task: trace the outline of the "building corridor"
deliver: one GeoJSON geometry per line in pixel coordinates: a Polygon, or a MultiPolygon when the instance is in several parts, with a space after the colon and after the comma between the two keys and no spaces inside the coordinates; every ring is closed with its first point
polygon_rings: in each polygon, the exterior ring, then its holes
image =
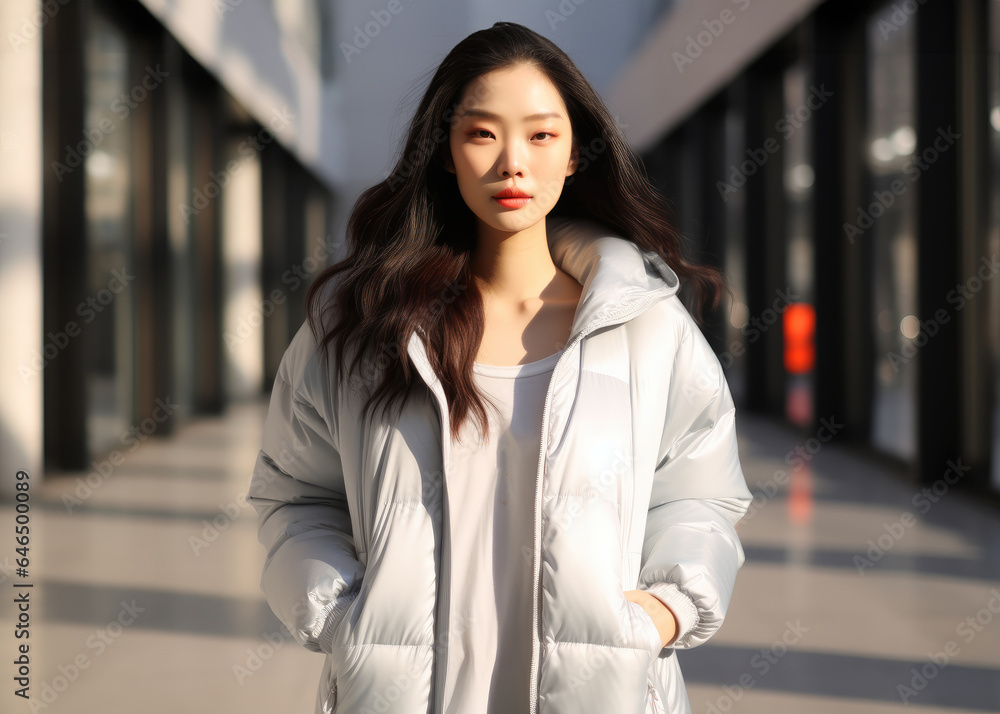
{"type": "MultiPolygon", "coordinates": [[[[193,420],[170,439],[150,439],[86,482],[87,474],[48,474],[44,486],[30,492],[30,562],[27,578],[15,575],[14,508],[6,503],[0,512],[3,537],[0,627],[4,633],[1,670],[3,712],[38,711],[73,714],[311,712],[323,658],[287,638],[265,602],[258,584],[264,552],[256,540],[256,515],[243,499],[258,447],[266,403],[249,402],[231,407],[225,418],[193,420]],[[16,657],[14,583],[30,581],[30,704],[13,695],[16,657]]],[[[747,479],[757,498],[739,528],[746,555],[725,625],[705,646],[679,653],[694,714],[743,713],[888,714],[916,709],[926,714],[1000,711],[1000,520],[996,504],[975,502],[952,486],[961,476],[961,460],[926,492],[837,445],[835,420],[815,435],[799,434],[748,414],[740,414],[741,454],[747,479]]]]}

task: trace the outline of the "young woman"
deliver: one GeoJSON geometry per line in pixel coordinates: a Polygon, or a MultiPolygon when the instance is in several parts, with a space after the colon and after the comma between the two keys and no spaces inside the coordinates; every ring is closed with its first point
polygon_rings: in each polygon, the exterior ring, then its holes
{"type": "Polygon", "coordinates": [[[717,271],[687,263],[663,207],[606,107],[570,59],[556,45],[519,24],[499,22],[460,41],[438,67],[412,120],[402,156],[389,177],[359,197],[347,226],[349,254],[318,277],[307,294],[308,319],[295,335],[278,369],[248,498],[259,515],[259,539],[268,550],[261,586],[272,609],[302,646],[327,655],[314,711],[479,714],[691,712],[675,650],[701,645],[721,626],[744,555],[735,527],[751,501],[737,454],[733,402],[720,365],[678,293],[682,282],[691,289],[695,314],[724,287],[717,271]]]}

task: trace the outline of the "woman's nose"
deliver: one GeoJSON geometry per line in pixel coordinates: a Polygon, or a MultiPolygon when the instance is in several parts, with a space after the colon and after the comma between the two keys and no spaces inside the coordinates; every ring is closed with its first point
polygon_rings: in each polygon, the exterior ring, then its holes
{"type": "Polygon", "coordinates": [[[498,171],[500,175],[504,177],[515,176],[523,176],[523,161],[519,155],[520,149],[515,142],[509,142],[503,149],[498,160],[498,171]]]}

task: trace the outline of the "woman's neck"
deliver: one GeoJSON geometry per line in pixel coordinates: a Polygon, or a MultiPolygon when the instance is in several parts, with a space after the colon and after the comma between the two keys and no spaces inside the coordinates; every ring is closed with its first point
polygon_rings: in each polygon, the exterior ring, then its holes
{"type": "Polygon", "coordinates": [[[485,301],[517,312],[521,311],[534,312],[541,302],[557,301],[578,295],[579,283],[555,265],[550,255],[544,220],[520,232],[508,233],[481,226],[476,250],[473,256],[472,271],[485,301]]]}

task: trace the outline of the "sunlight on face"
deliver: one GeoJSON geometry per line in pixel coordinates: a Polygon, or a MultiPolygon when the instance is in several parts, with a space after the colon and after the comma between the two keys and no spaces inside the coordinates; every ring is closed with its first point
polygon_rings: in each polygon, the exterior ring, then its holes
{"type": "Polygon", "coordinates": [[[574,172],[577,164],[569,115],[557,89],[541,71],[532,66],[522,64],[490,72],[472,81],[462,97],[450,129],[449,142],[451,157],[446,162],[446,168],[456,174],[459,190],[465,202],[478,218],[481,230],[485,226],[504,232],[522,231],[543,220],[558,201],[566,177],[574,172]],[[528,198],[494,198],[498,192],[511,186],[523,192],[528,198]]]}

